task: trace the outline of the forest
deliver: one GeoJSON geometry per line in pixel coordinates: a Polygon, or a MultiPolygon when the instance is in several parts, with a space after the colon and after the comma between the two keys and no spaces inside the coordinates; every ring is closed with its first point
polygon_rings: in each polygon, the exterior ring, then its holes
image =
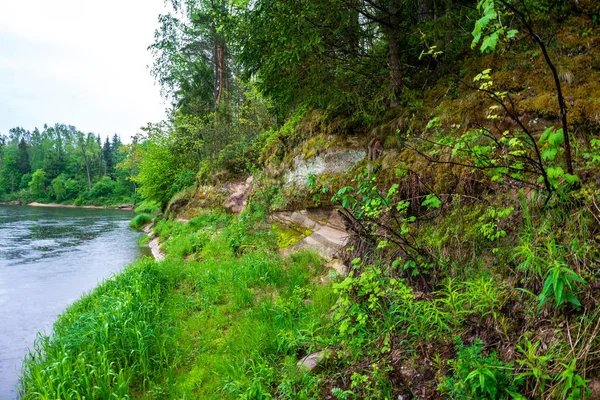
{"type": "Polygon", "coordinates": [[[0,200],[23,202],[39,201],[46,202],[73,203],[77,205],[115,205],[133,202],[135,195],[135,184],[127,179],[132,173],[127,167],[119,166],[127,157],[128,147],[123,145],[119,136],[115,134],[110,141],[107,136],[104,143],[100,136],[92,133],[85,134],[72,126],[61,124],[50,126],[45,125],[42,131],[36,128],[32,132],[20,127],[11,129],[8,136],[0,136],[0,200]]]}
{"type": "Polygon", "coordinates": [[[69,308],[55,324],[53,337],[41,337],[26,362],[23,375],[24,398],[104,398],[383,399],[575,399],[600,397],[600,135],[600,4],[592,0],[168,0],[172,12],[159,16],[160,26],[149,49],[155,59],[151,71],[170,107],[169,119],[146,125],[130,147],[62,127],[28,134],[14,130],[4,144],[2,191],[39,195],[43,180],[48,198],[92,199],[109,190],[115,195],[134,192],[147,205],[142,224],[152,219],[152,236],[166,255],[165,261],[141,260],[69,308]],[[326,223],[317,218],[308,226],[304,216],[326,210],[340,218],[348,240],[335,256],[347,273],[336,273],[322,256],[296,247],[326,223]],[[235,214],[227,204],[230,186],[251,184],[244,211],[235,214]],[[297,216],[295,225],[276,222],[285,212],[297,216]],[[350,169],[336,170],[338,160],[356,160],[350,169]],[[307,357],[318,365],[304,369],[307,357]]]}

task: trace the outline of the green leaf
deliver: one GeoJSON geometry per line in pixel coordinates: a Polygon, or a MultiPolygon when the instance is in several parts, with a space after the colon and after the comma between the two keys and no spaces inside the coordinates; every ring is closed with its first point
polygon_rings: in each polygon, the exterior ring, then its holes
{"type": "Polygon", "coordinates": [[[545,160],[554,160],[556,156],[558,153],[558,148],[556,147],[548,147],[542,154],[542,159],[545,160]]]}
{"type": "Polygon", "coordinates": [[[441,204],[441,200],[434,194],[431,194],[427,195],[425,200],[423,201],[421,205],[429,209],[435,208],[435,209],[439,208],[441,204]]]}
{"type": "Polygon", "coordinates": [[[578,176],[566,173],[562,176],[565,181],[570,184],[573,185],[579,182],[580,180],[578,177],[578,176]]]}
{"type": "Polygon", "coordinates": [[[556,146],[560,146],[564,141],[564,133],[562,129],[562,128],[550,134],[548,138],[548,141],[551,145],[556,146]]]}
{"type": "Polygon", "coordinates": [[[549,136],[554,129],[554,127],[548,127],[543,133],[541,137],[540,138],[540,143],[543,143],[547,141],[549,136]]]}
{"type": "Polygon", "coordinates": [[[560,167],[549,167],[547,170],[547,174],[550,179],[556,179],[564,175],[564,170],[560,167]]]}

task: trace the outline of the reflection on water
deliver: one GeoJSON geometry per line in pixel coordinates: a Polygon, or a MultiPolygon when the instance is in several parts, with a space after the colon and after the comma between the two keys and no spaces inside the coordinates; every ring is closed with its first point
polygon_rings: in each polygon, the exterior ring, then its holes
{"type": "Polygon", "coordinates": [[[28,348],[32,346],[37,332],[44,331],[48,334],[55,318],[69,304],[76,300],[84,293],[92,289],[103,279],[108,278],[129,262],[143,254],[148,255],[147,249],[140,249],[137,244],[140,234],[129,229],[128,224],[134,214],[122,211],[0,206],[0,400],[11,400],[16,398],[16,385],[21,366],[21,362],[28,348]]]}

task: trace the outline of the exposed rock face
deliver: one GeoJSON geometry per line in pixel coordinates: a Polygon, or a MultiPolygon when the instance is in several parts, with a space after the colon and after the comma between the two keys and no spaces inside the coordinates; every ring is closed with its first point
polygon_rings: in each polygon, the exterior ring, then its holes
{"type": "Polygon", "coordinates": [[[305,186],[309,175],[332,174],[343,172],[352,166],[357,164],[366,157],[366,152],[361,150],[347,150],[345,151],[331,151],[304,161],[300,155],[294,159],[294,170],[286,173],[285,178],[286,185],[295,184],[305,186]]]}
{"type": "Polygon", "coordinates": [[[145,233],[147,233],[150,239],[151,239],[148,243],[148,247],[149,247],[153,256],[156,261],[160,261],[165,259],[165,255],[160,249],[160,243],[159,238],[155,236],[153,229],[154,225],[153,222],[149,222],[149,223],[143,226],[142,229],[145,233]]]}
{"type": "Polygon", "coordinates": [[[246,207],[247,203],[247,198],[250,191],[252,187],[253,177],[251,176],[245,180],[234,182],[227,185],[227,192],[230,194],[225,203],[225,207],[230,211],[235,213],[239,213],[246,207]]]}
{"type": "Polygon", "coordinates": [[[292,246],[281,250],[281,255],[285,257],[294,252],[303,249],[315,251],[322,257],[329,261],[328,266],[336,271],[338,275],[346,276],[348,271],[342,262],[336,259],[338,252],[343,249],[347,242],[348,235],[343,226],[343,223],[336,209],[318,209],[316,210],[305,210],[298,212],[279,212],[272,215],[273,219],[286,224],[297,224],[313,231],[313,233],[292,246]]]}

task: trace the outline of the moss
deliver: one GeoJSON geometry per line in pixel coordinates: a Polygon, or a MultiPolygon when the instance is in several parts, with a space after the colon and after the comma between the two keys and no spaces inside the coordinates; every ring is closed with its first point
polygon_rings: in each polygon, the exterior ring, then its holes
{"type": "Polygon", "coordinates": [[[278,248],[282,249],[290,247],[301,241],[303,239],[313,233],[312,231],[298,225],[286,226],[278,224],[272,225],[272,229],[276,236],[278,248]]]}

